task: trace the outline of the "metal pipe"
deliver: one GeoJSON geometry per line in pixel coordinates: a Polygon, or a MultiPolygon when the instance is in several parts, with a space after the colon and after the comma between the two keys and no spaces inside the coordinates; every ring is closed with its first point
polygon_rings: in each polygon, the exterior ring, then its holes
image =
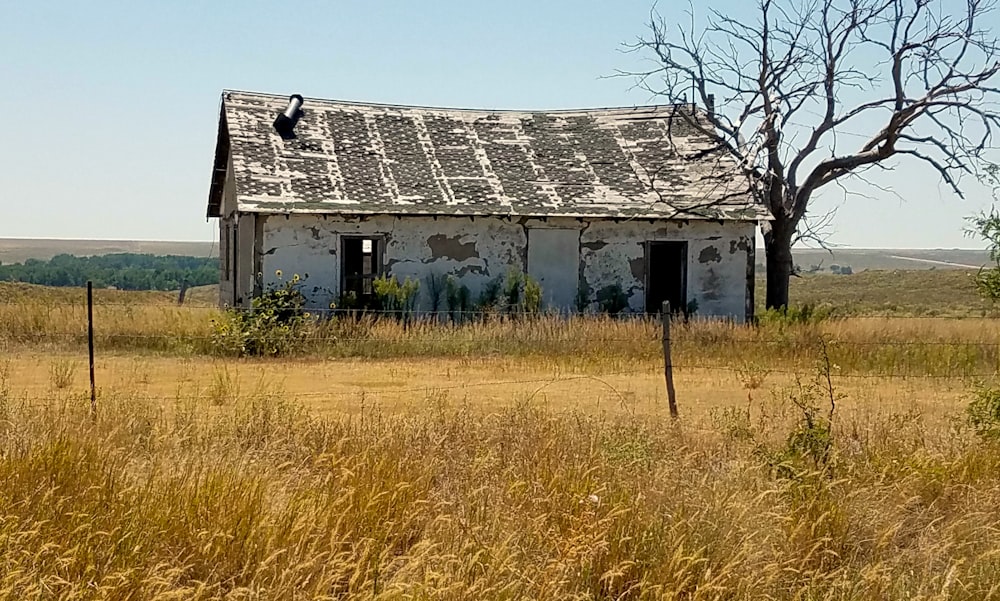
{"type": "Polygon", "coordinates": [[[303,96],[294,93],[289,99],[289,103],[283,114],[287,119],[296,119],[301,107],[303,104],[303,96]]]}
{"type": "Polygon", "coordinates": [[[289,98],[289,102],[284,112],[278,115],[273,125],[282,138],[288,139],[294,137],[294,128],[298,120],[303,115],[301,108],[304,102],[303,97],[298,94],[294,94],[289,98]]]}

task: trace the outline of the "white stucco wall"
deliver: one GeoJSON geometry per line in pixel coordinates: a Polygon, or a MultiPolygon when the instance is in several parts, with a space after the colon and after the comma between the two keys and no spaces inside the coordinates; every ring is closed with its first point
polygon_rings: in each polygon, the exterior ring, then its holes
{"type": "MultiPolygon", "coordinates": [[[[639,220],[581,220],[566,218],[544,220],[494,217],[463,217],[373,216],[368,218],[295,214],[291,215],[258,215],[260,265],[265,285],[277,283],[275,272],[280,269],[286,279],[297,273],[305,279],[302,290],[312,308],[325,308],[340,298],[340,253],[342,236],[382,236],[385,241],[382,259],[385,272],[402,280],[407,276],[421,280],[420,310],[430,309],[427,279],[430,274],[453,275],[469,288],[474,301],[490,279],[506,274],[509,269],[526,270],[528,232],[533,227],[579,229],[579,278],[588,288],[591,308],[596,308],[595,296],[600,289],[619,282],[628,296],[630,310],[639,312],[645,309],[645,242],[650,241],[687,241],[687,297],[697,302],[697,314],[732,317],[742,321],[747,311],[747,268],[753,264],[754,223],[742,222],[674,222],[639,220]]],[[[247,250],[241,236],[241,266],[247,250]]],[[[564,255],[558,255],[559,265],[567,265],[564,255]]]]}
{"type": "Polygon", "coordinates": [[[747,312],[748,292],[747,288],[748,264],[752,269],[755,229],[755,224],[748,222],[724,222],[698,221],[676,222],[624,221],[617,223],[608,220],[591,222],[581,234],[581,256],[584,279],[590,286],[592,295],[603,286],[620,281],[629,299],[629,306],[632,311],[643,311],[645,306],[645,242],[668,241],[684,241],[688,242],[687,259],[687,299],[696,303],[698,315],[733,317],[742,320],[747,312]]]}

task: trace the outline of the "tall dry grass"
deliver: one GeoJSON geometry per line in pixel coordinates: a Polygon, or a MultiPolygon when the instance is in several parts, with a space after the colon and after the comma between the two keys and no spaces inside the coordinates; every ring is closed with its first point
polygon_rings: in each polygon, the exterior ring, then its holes
{"type": "MultiPolygon", "coordinates": [[[[857,406],[836,415],[830,430],[815,427],[828,393],[823,378],[769,391],[768,371],[799,370],[813,376],[825,342],[830,371],[868,376],[876,387],[884,374],[957,376],[997,372],[998,323],[990,319],[853,319],[800,323],[771,320],[756,328],[717,322],[674,323],[674,356],[678,366],[708,364],[737,373],[749,391],[747,405],[725,408],[704,419],[672,422],[657,411],[639,416],[624,402],[619,412],[555,410],[531,394],[503,406],[449,398],[444,390],[413,401],[422,410],[388,414],[361,394],[362,413],[315,418],[266,381],[254,389],[226,370],[218,373],[208,396],[179,393],[171,404],[146,396],[138,381],[102,390],[96,420],[89,415],[89,399],[56,384],[72,374],[72,358],[53,366],[46,398],[12,391],[10,362],[0,353],[0,599],[651,599],[721,600],[999,599],[1000,589],[1000,446],[973,436],[961,414],[925,416],[915,411],[857,406]]],[[[593,374],[616,367],[660,362],[660,326],[656,321],[543,317],[527,320],[480,320],[457,325],[380,319],[317,321],[308,326],[303,354],[335,357],[512,356],[559,363],[593,374]]],[[[184,359],[209,353],[214,308],[181,308],[153,301],[117,302],[102,298],[96,314],[99,353],[166,353],[184,359]]],[[[85,348],[84,307],[29,296],[0,305],[0,351],[33,355],[85,348]]]]}
{"type": "MultiPolygon", "coordinates": [[[[734,367],[750,362],[767,363],[771,369],[803,369],[813,365],[821,339],[841,374],[964,377],[994,375],[1000,368],[1000,320],[988,318],[931,318],[853,317],[801,323],[770,319],[755,327],[720,321],[675,322],[672,328],[675,362],[680,366],[734,367]]],[[[662,360],[660,321],[647,318],[618,319],[605,316],[561,317],[555,316],[471,318],[456,325],[440,318],[417,319],[407,324],[391,317],[339,317],[328,319],[315,317],[304,331],[299,354],[323,357],[532,357],[573,368],[618,370],[662,360]]],[[[95,307],[95,338],[99,352],[152,352],[185,356],[218,354],[218,348],[213,342],[214,323],[224,317],[215,307],[183,307],[142,299],[135,302],[102,302],[95,307]]],[[[80,303],[42,301],[29,295],[0,305],[0,349],[80,350],[86,347],[86,308],[80,303]]]]}
{"type": "Polygon", "coordinates": [[[798,426],[798,410],[781,394],[753,409],[752,415],[719,414],[711,424],[671,423],[664,418],[558,412],[523,401],[485,413],[444,398],[430,398],[422,414],[402,418],[370,408],[360,416],[318,419],[283,401],[280,392],[261,388],[224,407],[178,397],[174,407],[157,407],[130,391],[102,397],[98,419],[92,422],[83,397],[42,404],[6,396],[0,406],[0,598],[201,599],[977,599],[1000,598],[1000,451],[947,421],[928,422],[918,414],[862,414],[836,425],[830,464],[819,471],[793,459],[791,471],[779,472],[770,460],[798,426]]]}

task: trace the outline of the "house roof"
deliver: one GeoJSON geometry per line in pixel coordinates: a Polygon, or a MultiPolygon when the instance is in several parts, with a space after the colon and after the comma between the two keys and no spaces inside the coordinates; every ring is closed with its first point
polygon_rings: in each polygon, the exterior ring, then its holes
{"type": "Polygon", "coordinates": [[[227,90],[223,94],[218,143],[208,213],[219,217],[227,169],[232,169],[239,212],[294,213],[553,216],[756,220],[769,218],[766,209],[752,200],[733,160],[719,152],[709,152],[710,142],[677,113],[704,117],[690,105],[532,112],[433,108],[368,104],[306,98],[292,139],[283,138],[273,126],[276,116],[288,107],[289,97],[227,90]]]}

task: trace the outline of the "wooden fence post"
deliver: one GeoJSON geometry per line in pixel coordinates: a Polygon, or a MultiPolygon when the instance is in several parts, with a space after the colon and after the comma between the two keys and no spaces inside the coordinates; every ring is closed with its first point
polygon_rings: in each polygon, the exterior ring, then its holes
{"type": "Polygon", "coordinates": [[[678,410],[676,400],[676,395],[673,378],[673,368],[671,358],[671,348],[670,331],[671,313],[669,301],[663,301],[661,310],[662,330],[662,338],[664,361],[664,370],[670,415],[673,419],[678,417],[678,410]]]}
{"type": "Polygon", "coordinates": [[[90,387],[91,411],[91,418],[95,420],[97,415],[96,398],[95,373],[94,344],[93,302],[93,288],[92,281],[87,281],[87,304],[88,338],[89,369],[90,387]]]}

